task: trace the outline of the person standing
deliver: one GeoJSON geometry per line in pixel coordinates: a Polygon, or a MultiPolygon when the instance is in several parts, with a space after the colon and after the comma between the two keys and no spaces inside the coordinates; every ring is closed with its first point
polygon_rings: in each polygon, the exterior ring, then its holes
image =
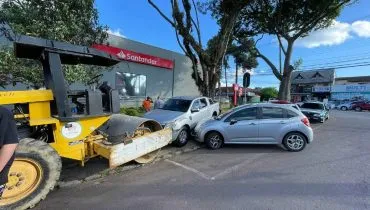
{"type": "Polygon", "coordinates": [[[142,106],[145,110],[147,112],[151,111],[151,103],[153,103],[152,99],[148,96],[144,101],[143,100],[142,106]]]}
{"type": "Polygon", "coordinates": [[[9,170],[13,162],[15,157],[14,153],[18,143],[17,129],[13,114],[9,110],[4,107],[0,106],[0,199],[2,195],[6,188],[6,184],[8,181],[8,176],[9,170]]]}
{"type": "Polygon", "coordinates": [[[154,104],[154,109],[159,109],[163,107],[164,102],[160,97],[159,95],[157,98],[157,99],[154,104]]]}

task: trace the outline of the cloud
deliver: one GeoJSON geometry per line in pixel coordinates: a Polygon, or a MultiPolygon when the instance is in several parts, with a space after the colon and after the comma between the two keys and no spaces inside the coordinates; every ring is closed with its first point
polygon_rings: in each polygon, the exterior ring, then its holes
{"type": "Polygon", "coordinates": [[[302,46],[308,48],[313,48],[321,46],[327,46],[338,45],[344,43],[344,42],[352,37],[350,33],[352,29],[351,25],[350,24],[337,21],[333,21],[333,24],[329,27],[328,28],[312,32],[309,36],[297,40],[297,46],[302,46]]]}
{"type": "Polygon", "coordinates": [[[121,33],[121,29],[117,29],[113,30],[109,29],[108,28],[107,33],[110,34],[121,37],[125,38],[127,36],[125,36],[121,33]]]}
{"type": "Polygon", "coordinates": [[[370,38],[370,21],[354,21],[356,22],[352,23],[352,30],[357,36],[365,38],[370,38]]]}

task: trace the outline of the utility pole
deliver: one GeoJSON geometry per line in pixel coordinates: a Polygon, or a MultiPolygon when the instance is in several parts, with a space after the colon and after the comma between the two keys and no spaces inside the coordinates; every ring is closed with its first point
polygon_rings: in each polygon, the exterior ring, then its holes
{"type": "Polygon", "coordinates": [[[228,100],[228,89],[227,76],[227,70],[226,66],[224,66],[225,76],[226,90],[226,97],[228,100]]]}
{"type": "Polygon", "coordinates": [[[236,74],[235,79],[235,84],[238,84],[238,64],[237,63],[235,64],[236,68],[236,73],[235,76],[236,74]]]}

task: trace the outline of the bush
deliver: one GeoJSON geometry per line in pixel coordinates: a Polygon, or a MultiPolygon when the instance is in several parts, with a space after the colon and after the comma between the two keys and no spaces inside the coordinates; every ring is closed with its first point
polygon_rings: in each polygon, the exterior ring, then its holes
{"type": "Polygon", "coordinates": [[[122,108],[121,109],[121,113],[124,114],[131,116],[136,116],[140,117],[143,116],[144,112],[144,109],[141,107],[124,107],[122,108]]]}

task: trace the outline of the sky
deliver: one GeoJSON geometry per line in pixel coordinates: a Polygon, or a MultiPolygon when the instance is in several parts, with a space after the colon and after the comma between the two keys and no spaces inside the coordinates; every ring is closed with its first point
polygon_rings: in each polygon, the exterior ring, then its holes
{"type": "MultiPolygon", "coordinates": [[[[367,65],[359,67],[336,68],[336,73],[337,77],[357,76],[366,76],[370,75],[370,0],[360,0],[356,3],[344,8],[340,15],[329,28],[311,33],[308,37],[298,40],[294,46],[292,62],[299,59],[303,61],[301,68],[303,70],[332,67],[344,67],[360,65],[367,65]]],[[[99,13],[100,23],[109,26],[109,33],[162,48],[181,53],[183,53],[177,43],[174,30],[149,4],[146,0],[137,0],[133,1],[125,0],[96,0],[96,6],[99,13]]],[[[263,60],[258,60],[259,66],[253,70],[251,81],[251,87],[278,87],[279,81],[272,75],[271,70],[263,60]]],[[[263,54],[269,58],[274,64],[278,65],[279,61],[279,49],[275,37],[264,36],[264,38],[258,42],[257,46],[263,54]]],[[[200,15],[200,23],[202,42],[206,43],[212,36],[216,34],[219,28],[214,19],[208,14],[204,15],[200,15]]],[[[170,1],[162,0],[153,0],[157,5],[166,15],[170,16],[170,1]]],[[[229,85],[235,82],[235,67],[227,69],[227,81],[229,85]]],[[[222,86],[226,83],[225,78],[222,78],[222,86]]],[[[241,84],[241,77],[237,80],[241,84]]]]}

